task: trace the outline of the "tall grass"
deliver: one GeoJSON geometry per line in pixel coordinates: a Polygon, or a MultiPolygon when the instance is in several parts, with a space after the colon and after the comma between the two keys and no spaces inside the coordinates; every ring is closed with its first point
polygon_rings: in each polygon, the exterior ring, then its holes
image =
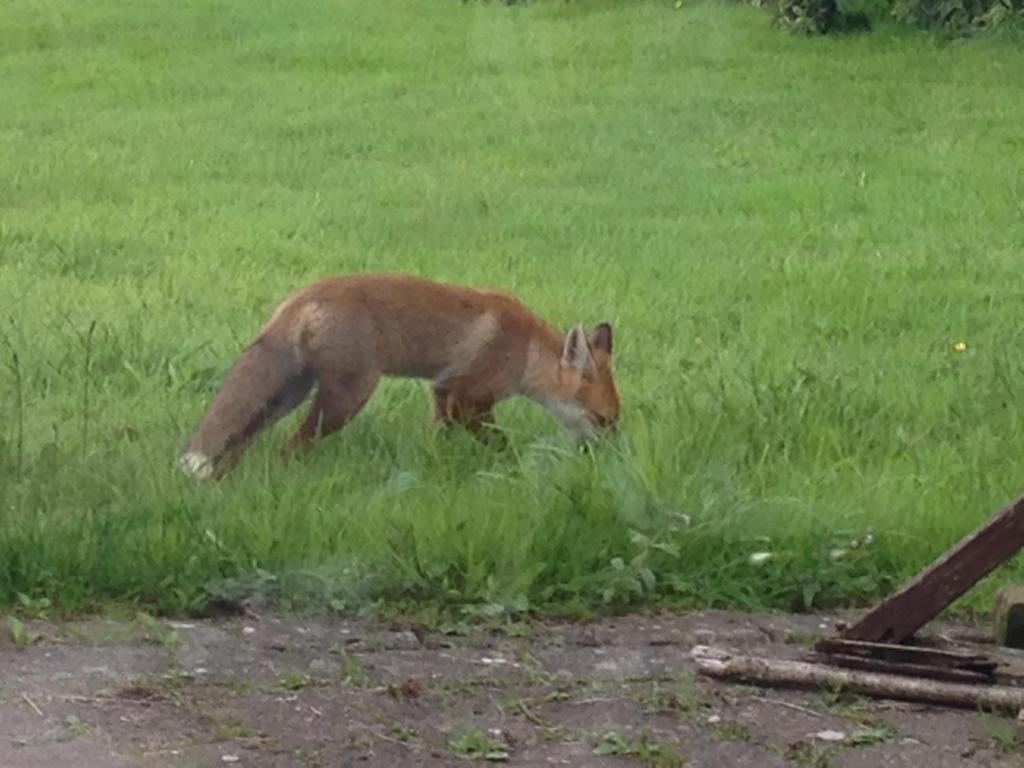
{"type": "MultiPolygon", "coordinates": [[[[1022,219],[1020,49],[1005,40],[941,46],[924,37],[883,31],[845,39],[799,40],[775,32],[758,9],[713,3],[609,2],[494,5],[396,2],[53,2],[0,8],[0,355],[0,604],[43,594],[69,610],[135,600],[166,611],[188,611],[264,588],[288,605],[355,610],[389,602],[585,610],[649,602],[800,609],[875,598],[928,561],[1020,490],[1022,459],[1022,219]],[[197,486],[171,464],[228,365],[284,293],[318,274],[393,267],[446,279],[505,286],[563,327],[577,321],[612,320],[624,417],[621,440],[581,454],[529,403],[510,401],[498,409],[512,442],[506,453],[483,448],[464,435],[433,436],[422,383],[389,380],[354,423],[294,466],[281,465],[275,449],[295,418],[264,435],[228,481],[197,486]]],[[[1022,573],[1011,564],[968,599],[981,606],[995,583],[1022,573]]]]}

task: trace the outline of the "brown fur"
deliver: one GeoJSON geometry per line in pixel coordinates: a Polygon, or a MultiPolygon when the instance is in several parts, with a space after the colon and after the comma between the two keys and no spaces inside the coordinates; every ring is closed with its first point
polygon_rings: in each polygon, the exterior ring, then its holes
{"type": "Polygon", "coordinates": [[[316,440],[342,428],[366,403],[382,376],[416,377],[431,380],[433,415],[441,424],[460,424],[480,435],[494,424],[493,406],[508,395],[521,394],[542,403],[573,432],[589,434],[596,428],[613,426],[618,418],[619,402],[611,370],[612,332],[608,323],[599,324],[588,336],[579,324],[565,336],[505,292],[466,287],[399,273],[366,273],[323,278],[296,290],[279,304],[270,320],[236,360],[187,445],[182,464],[195,474],[222,474],[232,467],[258,432],[299,404],[315,383],[319,385],[308,416],[284,445],[285,452],[306,448],[316,440]]]}

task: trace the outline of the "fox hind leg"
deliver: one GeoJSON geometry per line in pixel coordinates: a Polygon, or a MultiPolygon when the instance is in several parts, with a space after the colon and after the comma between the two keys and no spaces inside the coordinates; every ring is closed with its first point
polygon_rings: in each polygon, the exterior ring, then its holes
{"type": "Polygon", "coordinates": [[[318,389],[307,417],[281,449],[284,454],[311,447],[315,441],[341,429],[358,414],[373,393],[380,379],[379,371],[346,372],[331,371],[320,374],[318,389]]]}

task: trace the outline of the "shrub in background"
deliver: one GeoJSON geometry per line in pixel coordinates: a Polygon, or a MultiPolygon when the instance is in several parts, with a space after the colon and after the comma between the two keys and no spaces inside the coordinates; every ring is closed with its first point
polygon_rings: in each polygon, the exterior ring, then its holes
{"type": "Polygon", "coordinates": [[[809,35],[862,31],[870,28],[869,16],[875,19],[887,14],[900,24],[952,36],[966,36],[982,31],[1008,28],[1024,23],[1024,0],[895,0],[871,3],[867,14],[857,10],[840,8],[839,0],[746,0],[757,8],[774,8],[774,24],[794,34],[809,35]]]}
{"type": "Polygon", "coordinates": [[[775,22],[778,26],[795,34],[822,34],[836,32],[868,30],[870,26],[867,16],[861,13],[850,13],[839,10],[837,0],[777,0],[775,22]]]}
{"type": "Polygon", "coordinates": [[[891,13],[899,22],[923,29],[963,36],[982,30],[1007,27],[1024,21],[1024,0],[895,0],[891,13]]]}

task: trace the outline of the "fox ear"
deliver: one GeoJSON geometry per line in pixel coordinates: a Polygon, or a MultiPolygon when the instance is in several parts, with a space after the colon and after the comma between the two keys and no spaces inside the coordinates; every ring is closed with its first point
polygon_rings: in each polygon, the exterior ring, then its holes
{"type": "Polygon", "coordinates": [[[584,369],[591,361],[591,353],[587,336],[582,324],[576,323],[568,333],[565,338],[563,353],[563,360],[567,365],[580,370],[584,369]]]}
{"type": "Polygon", "coordinates": [[[612,326],[607,322],[601,322],[595,326],[590,336],[589,343],[594,350],[602,351],[610,355],[612,354],[613,340],[612,326]]]}

